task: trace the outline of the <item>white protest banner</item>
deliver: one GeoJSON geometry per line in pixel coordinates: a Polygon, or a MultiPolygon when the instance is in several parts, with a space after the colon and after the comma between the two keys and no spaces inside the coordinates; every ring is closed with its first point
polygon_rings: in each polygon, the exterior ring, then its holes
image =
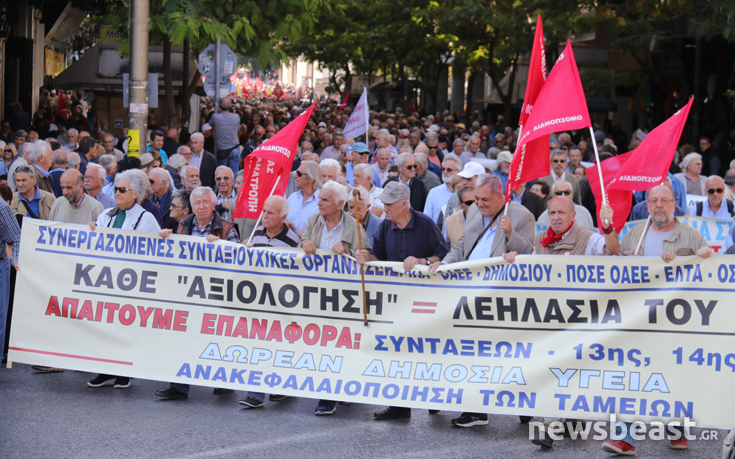
{"type": "Polygon", "coordinates": [[[735,378],[734,311],[729,301],[735,288],[735,260],[723,255],[710,258],[678,257],[670,264],[648,257],[520,256],[512,266],[500,258],[458,263],[430,276],[424,267],[406,274],[399,263],[372,263],[365,267],[369,325],[363,326],[359,268],[353,260],[324,251],[308,257],[299,250],[258,250],[226,242],[208,243],[201,238],[173,236],[165,240],[154,234],[120,231],[26,219],[24,223],[9,355],[15,361],[142,378],[333,400],[460,411],[524,414],[572,418],[607,419],[614,412],[620,421],[692,419],[700,426],[731,427],[735,399],[726,395],[735,378]]]}
{"type": "Polygon", "coordinates": [[[367,89],[364,87],[364,91],[347,122],[343,132],[345,138],[354,138],[364,134],[367,132],[367,127],[369,123],[369,107],[367,99],[367,89]]]}

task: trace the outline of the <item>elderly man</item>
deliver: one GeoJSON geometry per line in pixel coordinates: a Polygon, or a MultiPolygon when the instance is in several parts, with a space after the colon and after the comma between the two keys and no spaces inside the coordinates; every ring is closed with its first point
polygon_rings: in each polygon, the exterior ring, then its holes
{"type": "Polygon", "coordinates": [[[60,181],[62,196],[56,199],[51,207],[49,214],[49,220],[67,223],[73,223],[86,225],[93,221],[96,221],[99,215],[103,212],[104,208],[101,203],[90,196],[86,196],[83,191],[84,179],[83,175],[78,171],[74,169],[68,169],[61,176],[60,181]]]}
{"type": "MultiPolygon", "coordinates": [[[[433,262],[428,271],[435,272],[441,265],[464,261],[497,257],[512,251],[525,254],[532,253],[532,242],[535,232],[535,224],[532,214],[522,206],[514,202],[508,202],[508,215],[503,215],[505,209],[502,183],[498,177],[486,173],[477,177],[474,190],[475,202],[468,212],[465,230],[462,237],[443,260],[433,262]]],[[[452,420],[452,425],[458,427],[469,427],[489,424],[487,414],[465,412],[459,417],[452,420]]]]}
{"type": "MultiPolygon", "coordinates": [[[[368,237],[371,246],[373,246],[373,235],[382,221],[382,219],[375,216],[371,211],[372,207],[371,202],[371,197],[367,189],[362,186],[357,186],[356,188],[359,192],[359,197],[356,204],[354,195],[351,192],[348,199],[348,208],[351,215],[357,220],[359,220],[368,237]]],[[[383,204],[381,200],[381,207],[383,204]]]]}
{"type": "MultiPolygon", "coordinates": [[[[300,246],[301,240],[298,235],[285,224],[287,216],[289,212],[289,205],[287,200],[281,196],[274,195],[267,198],[263,207],[261,222],[262,224],[256,228],[249,246],[252,247],[262,247],[295,248],[300,246]]],[[[250,391],[245,398],[239,401],[239,404],[251,409],[256,408],[260,408],[264,406],[265,394],[257,392],[250,391]]],[[[285,400],[287,396],[276,394],[270,394],[269,401],[278,401],[285,400]]]]}
{"type": "Polygon", "coordinates": [[[67,168],[68,161],[67,158],[67,153],[63,149],[59,148],[59,149],[53,151],[53,162],[51,170],[50,169],[49,174],[54,184],[54,193],[57,197],[61,195],[60,178],[63,173],[67,168]]]}
{"type": "Polygon", "coordinates": [[[316,162],[310,161],[303,161],[296,172],[295,183],[297,190],[288,197],[288,202],[290,211],[287,217],[288,226],[295,231],[297,235],[302,236],[308,221],[311,216],[318,212],[318,202],[322,181],[320,167],[316,162]]]}
{"type": "MultiPolygon", "coordinates": [[[[575,176],[565,171],[565,169],[568,163],[568,159],[565,152],[559,149],[555,149],[550,152],[551,170],[551,174],[550,175],[540,179],[545,182],[551,187],[553,187],[554,183],[560,181],[566,181],[571,185],[573,193],[573,202],[577,204],[581,204],[578,182],[575,176]]],[[[547,197],[547,201],[551,199],[552,193],[547,197]]]]}
{"type": "Polygon", "coordinates": [[[352,155],[352,161],[346,164],[346,169],[345,178],[350,185],[354,187],[354,173],[355,167],[359,164],[367,163],[368,159],[368,149],[366,144],[362,142],[358,142],[353,144],[351,149],[352,155]]]}
{"type": "Polygon", "coordinates": [[[333,137],[333,141],[332,145],[328,146],[321,151],[320,157],[324,159],[328,158],[338,160],[339,156],[340,149],[344,142],[344,136],[342,131],[336,131],[333,137]]]}
{"type": "Polygon", "coordinates": [[[33,143],[33,149],[28,154],[30,162],[35,168],[38,189],[54,194],[54,187],[53,180],[49,175],[49,171],[53,163],[53,152],[49,144],[44,141],[37,141],[33,143]]]}
{"type": "MultiPolygon", "coordinates": [[[[214,155],[210,152],[204,150],[204,137],[201,133],[195,132],[190,136],[192,158],[189,164],[198,167],[202,186],[207,186],[211,188],[215,187],[214,175],[218,164],[214,155]]],[[[182,154],[185,153],[184,146],[177,151],[182,154]]]]}
{"type": "MultiPolygon", "coordinates": [[[[476,178],[478,177],[486,172],[485,168],[477,162],[471,162],[464,165],[462,171],[456,174],[463,179],[459,182],[458,187],[471,186],[474,190],[476,178]]],[[[443,227],[445,219],[456,212],[460,209],[457,195],[454,193],[450,197],[447,203],[439,217],[437,224],[441,229],[443,227]]]]}
{"type": "MultiPolygon", "coordinates": [[[[348,213],[343,210],[348,198],[348,191],[346,187],[330,180],[322,186],[318,201],[319,211],[310,217],[302,238],[302,247],[306,254],[315,254],[317,249],[331,250],[337,255],[354,255],[358,250],[361,242],[362,247],[369,250],[370,246],[368,238],[364,231],[358,233],[356,220],[348,213]]],[[[336,402],[329,400],[320,400],[315,410],[315,416],[327,416],[333,414],[336,409],[336,402]]]]}
{"type": "Polygon", "coordinates": [[[48,220],[51,207],[54,203],[55,197],[53,194],[39,189],[36,183],[36,179],[38,172],[36,168],[32,166],[20,166],[15,173],[15,183],[17,192],[13,193],[13,197],[10,205],[16,213],[31,218],[44,220],[48,220]]]}
{"type": "Polygon", "coordinates": [[[81,169],[81,158],[79,154],[75,152],[69,152],[71,153],[67,153],[67,168],[71,168],[79,170],[81,169]]]}
{"type": "Polygon", "coordinates": [[[461,159],[461,154],[465,151],[466,143],[467,143],[463,138],[459,137],[456,137],[452,143],[452,153],[456,155],[457,157],[461,159]]]}
{"type": "Polygon", "coordinates": [[[398,157],[397,163],[399,171],[399,175],[388,179],[385,184],[396,181],[407,186],[410,192],[410,197],[411,207],[415,209],[424,209],[428,192],[428,190],[424,182],[416,178],[417,163],[412,154],[408,153],[401,153],[398,157]]]}
{"type": "Polygon", "coordinates": [[[354,173],[354,183],[355,187],[361,186],[367,190],[369,194],[369,198],[366,202],[370,205],[370,212],[381,219],[383,215],[383,204],[378,198],[383,189],[374,185],[372,179],[374,175],[374,168],[368,164],[363,163],[356,166],[354,173]]]}
{"type": "Polygon", "coordinates": [[[441,170],[442,174],[443,184],[434,188],[429,191],[423,213],[429,216],[434,222],[438,221],[443,207],[447,204],[453,193],[452,186],[452,182],[456,174],[462,170],[462,162],[455,154],[449,154],[444,157],[441,170]]]}
{"type": "Polygon", "coordinates": [[[240,158],[241,153],[237,133],[240,126],[240,116],[232,112],[232,102],[230,97],[223,97],[220,102],[221,111],[212,115],[209,121],[210,126],[214,129],[214,133],[216,148],[216,156],[219,166],[224,165],[230,167],[233,172],[233,176],[239,170],[240,158]]]}
{"type": "Polygon", "coordinates": [[[195,166],[189,165],[182,168],[182,176],[183,188],[190,192],[199,187],[202,186],[200,180],[200,172],[195,166]]]}
{"type": "Polygon", "coordinates": [[[110,197],[114,197],[114,178],[118,169],[118,163],[116,157],[110,154],[104,154],[98,159],[98,163],[106,172],[105,182],[102,187],[102,191],[110,197]]]}
{"type": "Polygon", "coordinates": [[[499,178],[500,178],[503,184],[503,189],[505,190],[507,186],[509,170],[512,159],[512,155],[507,151],[501,151],[497,156],[496,169],[491,172],[499,178]]]}
{"type": "Polygon", "coordinates": [[[583,158],[581,149],[577,146],[573,146],[569,148],[568,153],[569,163],[565,169],[565,171],[574,175],[574,171],[577,167],[581,166],[581,162],[583,158]]]}
{"type": "Polygon", "coordinates": [[[216,211],[225,219],[230,219],[231,211],[237,199],[237,193],[234,189],[235,179],[231,169],[227,166],[219,166],[215,171],[215,181],[217,185],[216,196],[217,194],[216,211]]]}
{"type": "Polygon", "coordinates": [[[72,128],[67,131],[66,136],[67,143],[62,147],[67,153],[75,151],[79,148],[79,140],[78,131],[72,128]]]}
{"type": "MultiPolygon", "coordinates": [[[[428,216],[411,208],[409,201],[409,190],[404,184],[397,182],[390,182],[384,189],[379,198],[383,201],[386,214],[386,218],[380,225],[374,235],[374,244],[370,250],[364,249],[358,252],[356,256],[358,263],[377,260],[384,261],[402,262],[405,270],[409,271],[419,264],[427,266],[439,261],[448,253],[449,249],[437,226],[428,216]]],[[[374,414],[374,420],[382,420],[408,418],[411,416],[411,408],[391,406],[374,414]]]]}
{"type": "Polygon", "coordinates": [[[525,183],[518,183],[515,189],[511,190],[512,195],[511,199],[515,202],[520,204],[527,208],[534,216],[536,220],[543,214],[546,209],[546,201],[540,196],[531,191],[526,189],[525,183]]]}
{"type": "Polygon", "coordinates": [[[417,150],[426,149],[426,145],[420,145],[413,154],[415,160],[418,167],[416,170],[416,177],[423,181],[428,191],[432,190],[432,189],[441,185],[441,181],[437,175],[429,170],[428,167],[433,164],[429,162],[428,158],[425,153],[417,150]]]}
{"type": "Polygon", "coordinates": [[[164,227],[169,227],[170,210],[172,194],[172,190],[168,173],[165,169],[158,167],[149,170],[148,177],[151,187],[151,201],[158,207],[162,222],[164,227]]]}
{"type": "MultiPolygon", "coordinates": [[[[328,181],[334,181],[345,186],[349,186],[349,183],[341,172],[342,172],[341,165],[336,160],[328,159],[320,161],[319,165],[321,173],[322,182],[325,183],[328,181]]],[[[342,148],[346,147],[344,144],[342,148]]]]}
{"type": "MultiPolygon", "coordinates": [[[[218,240],[225,240],[239,244],[240,238],[234,225],[220,217],[215,210],[216,202],[216,195],[211,188],[201,186],[191,192],[190,199],[193,213],[180,222],[176,234],[204,237],[208,243],[212,243],[218,240]]],[[[182,399],[188,399],[189,384],[171,383],[169,388],[159,390],[154,394],[167,400],[182,399]]],[[[161,229],[158,234],[164,239],[173,233],[170,229],[161,229]]],[[[232,389],[214,388],[213,394],[224,394],[232,392],[232,389]]]]}
{"type": "Polygon", "coordinates": [[[461,210],[451,215],[445,220],[445,224],[442,228],[442,234],[449,244],[450,249],[454,247],[463,235],[466,224],[467,213],[474,203],[474,189],[470,186],[459,187],[457,194],[459,201],[459,206],[461,210]]]}
{"type": "Polygon", "coordinates": [[[724,199],[725,191],[726,187],[724,181],[720,176],[712,175],[706,179],[705,186],[707,196],[707,200],[703,202],[697,202],[690,206],[688,214],[702,217],[732,220],[735,211],[733,201],[724,199]]]}
{"type": "Polygon", "coordinates": [[[381,188],[389,176],[390,156],[390,152],[384,148],[379,148],[373,157],[377,159],[372,166],[375,172],[373,176],[373,184],[377,187],[381,188]]]}
{"type": "Polygon", "coordinates": [[[467,144],[467,150],[461,154],[460,158],[464,164],[468,164],[473,158],[479,158],[486,159],[486,155],[479,150],[481,142],[480,138],[475,135],[469,137],[467,144]]]}
{"type": "Polygon", "coordinates": [[[29,165],[29,156],[35,147],[32,143],[25,142],[17,149],[17,153],[7,168],[8,184],[12,191],[17,191],[14,179],[15,171],[20,167],[29,165]]]}
{"type": "MultiPolygon", "coordinates": [[[[705,239],[699,231],[690,226],[681,223],[674,215],[676,201],[673,190],[666,186],[657,186],[649,191],[647,199],[648,208],[651,219],[651,225],[637,225],[627,232],[622,241],[620,250],[623,255],[641,255],[649,257],[659,257],[668,264],[678,256],[697,256],[704,259],[709,258],[712,253],[705,239]]],[[[634,455],[636,451],[636,442],[631,433],[630,423],[627,423],[626,435],[621,439],[617,439],[614,435],[612,440],[603,443],[602,449],[608,452],[627,455],[634,455]]],[[[682,427],[674,427],[680,435],[670,441],[670,449],[688,449],[688,440],[683,434],[682,427]]],[[[616,427],[616,436],[621,437],[618,433],[616,427]]]]}
{"type": "Polygon", "coordinates": [[[115,147],[115,138],[112,134],[108,133],[103,136],[102,145],[105,150],[105,154],[109,154],[114,156],[118,161],[122,160],[126,156],[123,152],[115,147]]]}
{"type": "MultiPolygon", "coordinates": [[[[579,227],[592,228],[595,228],[595,223],[589,211],[581,205],[575,204],[575,221],[579,227]]],[[[552,197],[563,197],[572,201],[572,188],[570,183],[565,181],[558,181],[553,184],[550,195],[552,197]]],[[[550,222],[548,208],[540,216],[537,221],[541,225],[549,226],[550,222]]]]}
{"type": "MultiPolygon", "coordinates": [[[[383,148],[389,152],[389,165],[396,164],[398,153],[396,149],[391,145],[390,141],[391,133],[386,129],[379,129],[377,136],[377,145],[378,151],[383,148]]],[[[377,154],[374,154],[371,160],[371,164],[377,164],[377,154]]],[[[380,185],[384,185],[385,181],[384,183],[380,185]]]]}
{"type": "Polygon", "coordinates": [[[84,173],[84,186],[86,193],[102,204],[105,209],[115,207],[115,200],[109,196],[102,192],[102,185],[105,181],[106,173],[104,169],[98,164],[90,163],[84,173]]]}
{"type": "Polygon", "coordinates": [[[675,174],[675,177],[685,186],[686,194],[705,196],[706,186],[706,177],[701,174],[703,166],[702,155],[693,152],[688,154],[683,158],[682,163],[683,172],[675,174]]]}

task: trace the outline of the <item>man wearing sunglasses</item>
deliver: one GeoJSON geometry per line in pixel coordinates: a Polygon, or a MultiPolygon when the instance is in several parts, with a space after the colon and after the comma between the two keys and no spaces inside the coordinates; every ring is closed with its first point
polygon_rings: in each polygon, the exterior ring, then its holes
{"type": "Polygon", "coordinates": [[[234,189],[235,179],[231,169],[225,166],[219,166],[215,171],[216,193],[217,197],[216,204],[216,210],[222,218],[227,220],[230,219],[231,211],[232,207],[235,203],[237,198],[237,194],[234,189]]]}
{"type": "Polygon", "coordinates": [[[705,190],[707,194],[707,200],[694,203],[689,209],[689,214],[709,218],[732,220],[735,211],[733,201],[724,199],[725,191],[725,184],[723,179],[718,176],[714,175],[707,178],[705,184],[705,190]]]}
{"type": "Polygon", "coordinates": [[[455,154],[449,154],[444,158],[441,169],[442,173],[443,184],[432,189],[429,192],[423,212],[431,218],[435,223],[438,222],[442,208],[447,204],[453,193],[451,186],[454,178],[462,169],[463,165],[460,159],[455,154]]]}
{"type": "Polygon", "coordinates": [[[351,146],[352,160],[345,165],[346,170],[345,177],[349,184],[354,187],[354,175],[355,167],[359,164],[367,163],[368,159],[368,149],[366,144],[362,142],[357,142],[351,146]]]}
{"type": "MultiPolygon", "coordinates": [[[[540,179],[552,187],[554,183],[562,180],[570,183],[572,188],[573,195],[572,196],[575,204],[581,204],[578,182],[575,176],[565,171],[568,163],[569,162],[565,152],[558,149],[553,149],[550,155],[551,169],[551,173],[550,175],[540,179]]],[[[547,196],[547,201],[554,197],[553,193],[547,196]]]]}
{"type": "Polygon", "coordinates": [[[388,179],[385,184],[384,188],[389,183],[395,181],[402,183],[408,187],[410,192],[410,199],[411,207],[416,210],[424,209],[428,193],[427,188],[423,181],[416,177],[417,167],[416,161],[411,153],[401,153],[397,159],[397,164],[399,171],[399,175],[388,179]]]}
{"type": "MultiPolygon", "coordinates": [[[[594,228],[595,224],[589,211],[585,207],[575,203],[575,223],[579,226],[585,228],[594,228]]],[[[572,188],[570,183],[565,181],[558,181],[552,185],[551,193],[548,195],[552,198],[557,197],[562,197],[572,201],[572,188]]],[[[540,225],[550,226],[549,212],[547,208],[540,216],[537,221],[540,225]]]]}

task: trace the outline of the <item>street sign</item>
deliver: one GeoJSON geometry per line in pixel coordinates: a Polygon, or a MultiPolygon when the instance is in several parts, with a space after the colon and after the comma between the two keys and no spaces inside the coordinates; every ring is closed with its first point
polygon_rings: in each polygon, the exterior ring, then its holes
{"type": "MultiPolygon", "coordinates": [[[[229,80],[225,83],[221,83],[220,88],[220,93],[219,97],[222,98],[229,95],[235,91],[234,87],[229,80]]],[[[204,90],[206,95],[210,97],[210,98],[214,98],[215,94],[215,82],[212,80],[206,80],[203,85],[204,90]]]]}
{"type": "MultiPolygon", "coordinates": [[[[236,54],[225,44],[220,44],[221,57],[218,71],[221,76],[221,84],[225,84],[229,82],[230,77],[236,72],[237,66],[236,54]]],[[[198,61],[198,67],[200,72],[208,80],[214,80],[215,76],[214,72],[216,68],[214,64],[215,60],[216,45],[214,43],[209,45],[199,54],[198,61]]]]}

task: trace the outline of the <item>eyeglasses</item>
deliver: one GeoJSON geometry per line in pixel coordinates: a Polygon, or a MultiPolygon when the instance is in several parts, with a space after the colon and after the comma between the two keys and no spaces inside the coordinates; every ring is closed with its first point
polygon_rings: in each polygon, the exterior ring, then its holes
{"type": "Polygon", "coordinates": [[[663,206],[665,206],[673,202],[674,202],[674,200],[665,198],[659,199],[654,199],[656,198],[652,199],[649,199],[647,202],[650,204],[655,206],[659,204],[659,203],[663,206]]]}
{"type": "Polygon", "coordinates": [[[184,206],[177,206],[172,203],[170,205],[170,209],[183,209],[186,207],[184,206]]]}
{"type": "Polygon", "coordinates": [[[217,182],[222,181],[229,181],[230,179],[231,178],[226,176],[224,177],[215,177],[215,181],[217,182]]]}
{"type": "Polygon", "coordinates": [[[306,174],[301,172],[297,170],[296,173],[296,174],[298,177],[302,177],[306,175],[306,174]]]}
{"type": "Polygon", "coordinates": [[[561,195],[568,196],[572,194],[571,190],[566,190],[562,191],[557,191],[553,193],[557,196],[563,196],[561,195]]]}
{"type": "Polygon", "coordinates": [[[552,162],[557,163],[565,163],[568,161],[565,159],[555,159],[553,160],[552,161],[552,162]]]}
{"type": "Polygon", "coordinates": [[[473,205],[475,201],[473,200],[467,200],[469,201],[465,201],[461,202],[466,206],[470,206],[473,205]]]}
{"type": "Polygon", "coordinates": [[[124,194],[131,190],[132,193],[132,190],[127,188],[128,187],[114,187],[114,192],[117,193],[124,194]]]}
{"type": "Polygon", "coordinates": [[[724,189],[722,188],[719,188],[715,189],[709,189],[707,190],[708,194],[716,194],[714,193],[720,194],[724,192],[724,189]]]}
{"type": "Polygon", "coordinates": [[[3,151],[7,152],[11,152],[12,154],[13,150],[11,149],[6,149],[3,151]]]}
{"type": "Polygon", "coordinates": [[[444,172],[453,172],[457,170],[458,169],[450,168],[441,168],[441,171],[444,172]]]}
{"type": "Polygon", "coordinates": [[[360,155],[368,155],[368,152],[358,152],[356,151],[354,152],[360,155]]]}
{"type": "Polygon", "coordinates": [[[431,150],[435,150],[439,147],[435,146],[428,146],[427,144],[428,149],[431,150]]]}
{"type": "Polygon", "coordinates": [[[372,142],[373,141],[377,141],[377,137],[371,137],[372,142]]]}
{"type": "Polygon", "coordinates": [[[408,166],[401,166],[404,167],[404,168],[409,170],[413,169],[417,169],[418,167],[418,165],[416,164],[408,166]]]}

